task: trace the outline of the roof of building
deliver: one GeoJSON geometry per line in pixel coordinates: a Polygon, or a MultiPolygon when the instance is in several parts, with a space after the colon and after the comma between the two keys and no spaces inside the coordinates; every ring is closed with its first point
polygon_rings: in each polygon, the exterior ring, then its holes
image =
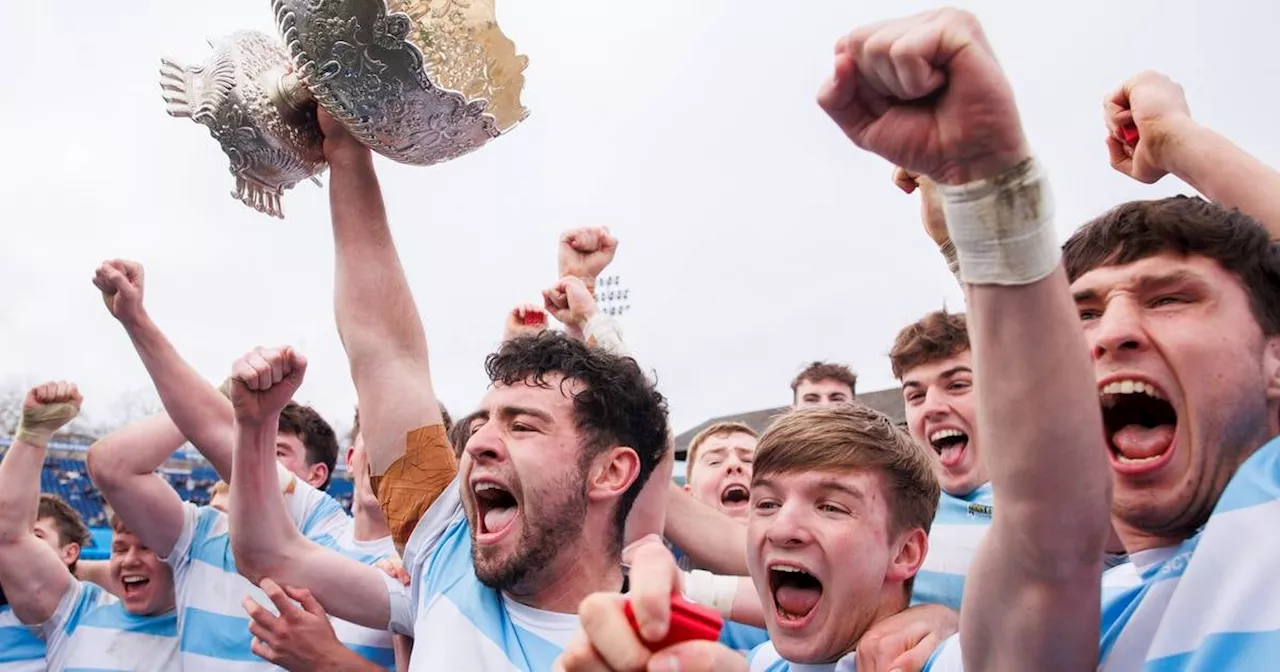
{"type": "MultiPolygon", "coordinates": [[[[790,409],[790,405],[753,411],[711,418],[680,434],[675,438],[677,459],[682,460],[686,458],[688,444],[699,432],[716,423],[723,422],[741,422],[762,433],[775,418],[790,409]]],[[[870,407],[885,414],[897,424],[905,426],[906,422],[904,401],[902,397],[901,388],[896,387],[888,389],[870,392],[856,395],[855,401],[870,407]]]]}

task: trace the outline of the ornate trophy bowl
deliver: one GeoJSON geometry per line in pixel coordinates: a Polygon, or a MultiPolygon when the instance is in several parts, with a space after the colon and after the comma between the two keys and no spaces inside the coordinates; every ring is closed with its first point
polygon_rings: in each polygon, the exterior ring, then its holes
{"type": "Polygon", "coordinates": [[[168,59],[162,60],[161,85],[169,114],[206,125],[227,155],[237,184],[232,196],[261,212],[280,218],[282,192],[309,178],[313,180],[326,168],[316,116],[317,105],[324,108],[360,142],[394,161],[414,165],[432,165],[470,153],[517,125],[529,114],[520,102],[527,62],[496,24],[494,0],[272,0],[282,42],[260,32],[240,31],[210,43],[213,52],[201,66],[184,66],[168,59]]]}

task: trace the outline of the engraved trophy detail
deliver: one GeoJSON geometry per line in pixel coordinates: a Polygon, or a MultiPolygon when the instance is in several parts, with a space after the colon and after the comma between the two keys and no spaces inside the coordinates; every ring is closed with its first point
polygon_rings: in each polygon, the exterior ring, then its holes
{"type": "Polygon", "coordinates": [[[396,162],[431,166],[473,151],[516,126],[529,115],[520,100],[528,60],[500,30],[495,19],[494,0],[273,0],[277,28],[283,42],[260,32],[240,31],[209,43],[213,51],[202,65],[185,66],[164,58],[159,76],[168,114],[205,125],[229,159],[236,186],[232,196],[260,212],[282,218],[281,195],[306,178],[315,181],[325,167],[315,106],[322,106],[360,142],[396,162]]]}

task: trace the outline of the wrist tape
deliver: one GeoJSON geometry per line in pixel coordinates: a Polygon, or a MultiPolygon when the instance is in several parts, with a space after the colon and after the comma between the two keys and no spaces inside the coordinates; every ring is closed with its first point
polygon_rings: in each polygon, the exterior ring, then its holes
{"type": "Polygon", "coordinates": [[[960,277],[966,284],[1015,285],[1031,284],[1051,274],[1060,264],[1061,251],[1053,224],[1054,203],[1047,178],[1040,164],[1032,157],[1002,175],[957,186],[939,184],[951,240],[956,250],[960,277]]]}
{"type": "Polygon", "coordinates": [[[724,617],[728,619],[731,615],[733,603],[737,595],[739,580],[734,576],[719,576],[703,570],[695,570],[686,574],[685,589],[685,597],[691,601],[717,610],[724,617]]]}

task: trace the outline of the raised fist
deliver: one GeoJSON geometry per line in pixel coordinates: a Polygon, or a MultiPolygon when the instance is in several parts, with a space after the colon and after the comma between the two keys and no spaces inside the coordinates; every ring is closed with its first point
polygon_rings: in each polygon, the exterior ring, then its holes
{"type": "Polygon", "coordinates": [[[926,233],[937,245],[942,246],[950,240],[946,224],[946,219],[941,198],[933,181],[928,177],[914,173],[899,167],[894,171],[893,182],[906,193],[910,194],[919,189],[921,200],[921,217],[926,233]]]}
{"type": "Polygon", "coordinates": [[[241,423],[276,423],[280,412],[292,398],[302,384],[306,368],[306,359],[288,347],[270,349],[259,347],[238,360],[233,366],[230,395],[237,421],[241,423]]]}
{"type": "Polygon", "coordinates": [[[958,9],[939,9],[858,29],[837,43],[833,77],[820,89],[818,103],[857,146],[881,156],[892,163],[945,184],[962,184],[1003,174],[1030,156],[1011,88],[974,16],[958,9]]]}
{"type": "Polygon", "coordinates": [[[538,334],[547,328],[547,315],[543,309],[531,304],[524,304],[516,307],[507,314],[504,327],[503,340],[507,341],[522,336],[538,334]]]}
{"type": "Polygon", "coordinates": [[[20,423],[16,433],[16,440],[40,447],[45,447],[52,436],[78,415],[82,402],[82,398],[76,385],[63,381],[45,383],[30,389],[24,399],[20,423]]]}
{"type": "Polygon", "coordinates": [[[1162,74],[1146,71],[1128,80],[1104,99],[1104,121],[1109,132],[1107,143],[1112,167],[1140,182],[1154,183],[1170,172],[1163,154],[1170,140],[1194,123],[1182,87],[1162,74]],[[1126,144],[1122,129],[1134,125],[1138,132],[1138,139],[1135,145],[1126,144]]]}
{"type": "Polygon", "coordinates": [[[558,257],[558,277],[574,276],[580,278],[585,282],[592,283],[608,265],[612,261],[617,250],[618,242],[610,233],[607,227],[594,227],[569,230],[561,234],[558,257]]]}
{"type": "Polygon", "coordinates": [[[143,315],[144,271],[142,265],[136,262],[116,259],[104,262],[97,270],[93,282],[102,293],[103,300],[109,311],[114,317],[126,325],[135,322],[143,315]]]}
{"type": "Polygon", "coordinates": [[[580,277],[565,276],[555,286],[543,292],[545,308],[568,329],[573,336],[581,337],[588,321],[596,315],[598,309],[596,301],[580,277]]]}
{"type": "Polygon", "coordinates": [[[323,135],[322,152],[325,156],[326,160],[331,161],[343,155],[354,153],[366,154],[370,151],[352,136],[348,130],[323,108],[319,107],[316,112],[318,124],[323,135]]]}

